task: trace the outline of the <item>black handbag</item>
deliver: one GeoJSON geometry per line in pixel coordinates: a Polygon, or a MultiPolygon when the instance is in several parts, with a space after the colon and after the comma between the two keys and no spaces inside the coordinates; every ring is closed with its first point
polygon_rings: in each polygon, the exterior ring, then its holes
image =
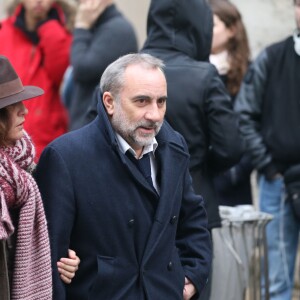
{"type": "Polygon", "coordinates": [[[287,201],[290,201],[291,204],[295,215],[300,221],[300,164],[297,164],[287,169],[285,173],[284,174],[284,182],[285,184],[287,201]]]}

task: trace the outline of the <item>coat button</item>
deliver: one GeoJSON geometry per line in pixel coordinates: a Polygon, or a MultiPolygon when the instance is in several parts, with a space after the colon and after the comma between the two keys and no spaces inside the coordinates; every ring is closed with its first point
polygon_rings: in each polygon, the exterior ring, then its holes
{"type": "Polygon", "coordinates": [[[168,271],[171,271],[173,268],[173,263],[171,261],[169,262],[167,267],[168,271]]]}
{"type": "Polygon", "coordinates": [[[177,221],[177,216],[173,216],[170,221],[171,224],[175,224],[177,221]]]}
{"type": "Polygon", "coordinates": [[[130,219],[128,222],[128,225],[131,229],[134,225],[135,221],[134,219],[130,219]]]}

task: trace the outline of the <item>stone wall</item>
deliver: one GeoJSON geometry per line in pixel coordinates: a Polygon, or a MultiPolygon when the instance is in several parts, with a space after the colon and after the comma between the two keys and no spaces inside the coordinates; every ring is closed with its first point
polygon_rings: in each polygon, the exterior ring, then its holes
{"type": "Polygon", "coordinates": [[[5,15],[4,0],[0,0],[0,21],[5,15]]]}
{"type": "Polygon", "coordinates": [[[243,17],[247,32],[253,57],[255,57],[259,51],[267,45],[291,35],[295,27],[294,9],[292,0],[231,0],[239,9],[243,17]]]}
{"type": "Polygon", "coordinates": [[[135,28],[138,38],[139,45],[142,46],[146,36],[146,22],[148,9],[150,4],[150,0],[118,0],[114,1],[116,2],[118,6],[131,21],[133,24],[135,28]]]}

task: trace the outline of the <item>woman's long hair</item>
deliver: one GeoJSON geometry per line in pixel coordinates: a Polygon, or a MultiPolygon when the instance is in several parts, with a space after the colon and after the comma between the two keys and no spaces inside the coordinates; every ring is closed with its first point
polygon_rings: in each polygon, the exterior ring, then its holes
{"type": "Polygon", "coordinates": [[[211,0],[210,3],[213,14],[217,15],[222,22],[224,22],[225,26],[231,29],[234,33],[233,37],[229,40],[226,51],[228,51],[230,68],[227,77],[227,89],[231,95],[236,95],[239,90],[241,83],[246,72],[249,64],[250,58],[250,52],[247,35],[242,19],[241,15],[235,5],[230,2],[226,0],[211,0]]]}

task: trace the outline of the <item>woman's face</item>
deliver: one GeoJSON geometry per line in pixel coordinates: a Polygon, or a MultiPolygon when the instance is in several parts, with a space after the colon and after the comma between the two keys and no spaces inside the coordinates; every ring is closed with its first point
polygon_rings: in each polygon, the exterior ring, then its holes
{"type": "Polygon", "coordinates": [[[216,15],[214,13],[213,18],[213,24],[214,22],[213,31],[213,35],[211,52],[212,54],[216,54],[221,52],[227,49],[227,46],[228,42],[233,35],[233,31],[230,28],[226,27],[225,23],[216,15]]]}
{"type": "Polygon", "coordinates": [[[8,128],[7,140],[8,144],[13,145],[14,145],[17,140],[23,137],[23,126],[25,119],[26,114],[27,116],[28,110],[24,105],[22,101],[17,103],[7,106],[8,118],[9,130],[8,128]]]}

